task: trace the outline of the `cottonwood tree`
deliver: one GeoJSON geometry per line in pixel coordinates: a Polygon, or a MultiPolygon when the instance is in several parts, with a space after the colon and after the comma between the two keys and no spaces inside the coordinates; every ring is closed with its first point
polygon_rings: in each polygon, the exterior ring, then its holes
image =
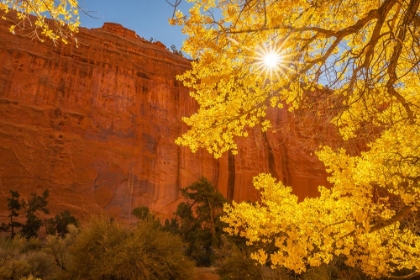
{"type": "Polygon", "coordinates": [[[59,41],[66,43],[68,43],[73,34],[78,32],[79,20],[79,8],[77,0],[61,0],[57,1],[51,0],[25,0],[21,1],[13,0],[0,0],[0,15],[3,20],[8,20],[11,24],[9,29],[13,34],[17,28],[31,31],[27,35],[32,38],[36,38],[43,42],[45,38],[52,40],[55,43],[59,41]],[[13,10],[17,12],[16,16],[9,16],[9,13],[13,10]],[[48,19],[46,18],[53,19],[53,21],[46,20],[48,19]],[[37,17],[31,17],[28,15],[33,15],[37,17]]]}
{"type": "Polygon", "coordinates": [[[301,273],[308,267],[330,262],[335,256],[344,256],[348,265],[361,268],[364,272],[375,277],[387,276],[408,278],[420,274],[420,240],[417,220],[420,194],[420,118],[420,77],[419,72],[420,50],[420,0],[380,0],[376,1],[332,0],[321,1],[315,0],[191,0],[194,4],[187,18],[178,10],[169,22],[181,25],[188,36],[182,50],[193,58],[192,69],[179,77],[191,91],[191,95],[199,104],[198,112],[183,119],[191,128],[176,141],[181,145],[189,146],[193,152],[204,147],[217,158],[227,151],[237,152],[236,138],[248,136],[248,129],[259,125],[263,131],[269,132],[272,125],[266,116],[268,109],[286,107],[290,112],[305,111],[321,117],[338,130],[342,145],[332,147],[321,141],[317,155],[330,173],[331,189],[320,187],[320,196],[299,202],[290,189],[267,174],[262,174],[254,179],[254,186],[262,192],[261,201],[255,204],[241,203],[226,207],[224,221],[229,224],[228,232],[246,237],[250,244],[259,243],[263,248],[251,256],[259,261],[289,268],[301,273]],[[348,150],[346,144],[357,137],[366,143],[363,149],[348,150]],[[275,252],[265,250],[263,244],[275,245],[275,252]]]}

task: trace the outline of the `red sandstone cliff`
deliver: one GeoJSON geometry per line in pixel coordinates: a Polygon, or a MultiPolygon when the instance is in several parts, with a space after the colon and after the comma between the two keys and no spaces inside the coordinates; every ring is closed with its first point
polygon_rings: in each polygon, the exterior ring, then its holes
{"type": "MultiPolygon", "coordinates": [[[[82,27],[78,35],[79,47],[74,44],[54,46],[51,42],[32,41],[26,37],[10,34],[6,21],[0,21],[0,215],[4,217],[9,189],[18,190],[24,197],[33,192],[38,192],[47,187],[50,191],[50,209],[54,212],[68,209],[80,218],[86,217],[91,213],[105,212],[115,217],[128,218],[132,209],[141,205],[148,206],[161,216],[171,216],[180,200],[179,189],[186,186],[204,176],[216,185],[229,199],[242,200],[256,200],[257,194],[252,185],[252,177],[261,172],[271,172],[287,184],[294,186],[294,191],[302,197],[306,195],[316,195],[318,184],[325,184],[325,173],[308,148],[295,139],[300,136],[292,129],[290,134],[253,132],[248,138],[240,140],[239,156],[226,155],[217,161],[204,151],[193,154],[187,149],[175,145],[174,140],[186,129],[180,118],[195,111],[197,105],[174,77],[189,68],[189,61],[170,52],[160,45],[148,42],[138,37],[134,32],[116,24],[106,24],[103,28],[87,30],[82,27]]],[[[271,111],[271,117],[277,127],[289,122],[286,111],[271,111]]]]}

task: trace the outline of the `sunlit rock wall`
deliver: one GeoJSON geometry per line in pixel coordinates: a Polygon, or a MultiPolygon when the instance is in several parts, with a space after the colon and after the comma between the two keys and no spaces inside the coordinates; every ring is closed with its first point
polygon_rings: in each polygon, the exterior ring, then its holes
{"type": "MultiPolygon", "coordinates": [[[[203,150],[193,154],[188,149],[174,145],[174,141],[186,128],[180,117],[192,114],[198,107],[187,91],[174,77],[189,68],[189,61],[168,51],[161,43],[150,43],[120,25],[110,23],[101,28],[88,30],[82,27],[77,37],[80,46],[73,43],[66,45],[32,40],[22,34],[14,35],[7,30],[10,23],[1,20],[0,25],[0,216],[6,217],[6,199],[9,189],[18,190],[23,197],[46,188],[50,190],[49,206],[53,213],[67,209],[83,220],[93,213],[101,213],[122,219],[130,219],[131,210],[138,206],[147,206],[160,217],[168,217],[173,213],[181,199],[179,189],[186,186],[204,176],[214,183],[227,198],[237,200],[254,200],[259,198],[252,185],[252,177],[261,172],[269,172],[293,187],[300,197],[317,195],[317,185],[326,183],[325,171],[309,149],[296,140],[299,136],[291,130],[290,134],[268,132],[264,134],[255,130],[248,138],[240,140],[240,150],[238,156],[226,155],[218,161],[203,150]]],[[[286,111],[272,111],[269,116],[277,127],[289,123],[286,111]]]]}

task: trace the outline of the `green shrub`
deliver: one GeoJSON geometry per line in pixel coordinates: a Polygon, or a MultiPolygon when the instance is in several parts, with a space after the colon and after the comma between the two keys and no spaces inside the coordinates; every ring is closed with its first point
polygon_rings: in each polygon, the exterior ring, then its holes
{"type": "Polygon", "coordinates": [[[69,233],[68,228],[69,225],[73,225],[77,228],[79,226],[79,222],[77,218],[72,215],[69,210],[65,210],[56,215],[55,218],[48,219],[44,221],[45,227],[46,225],[46,230],[47,234],[52,235],[57,235],[60,237],[64,238],[67,233],[69,233]]]}
{"type": "Polygon", "coordinates": [[[141,220],[145,220],[144,219],[154,216],[150,213],[150,209],[148,207],[144,206],[139,206],[141,207],[137,207],[132,210],[132,214],[137,218],[141,220]]]}
{"type": "Polygon", "coordinates": [[[13,239],[9,238],[0,238],[0,279],[10,279],[17,280],[26,277],[34,276],[44,279],[55,279],[53,278],[47,278],[54,273],[57,268],[54,263],[54,259],[48,254],[42,250],[41,243],[38,239],[32,239],[28,240],[17,234],[13,239]]]}
{"type": "Polygon", "coordinates": [[[52,279],[64,279],[68,272],[67,272],[70,261],[71,263],[72,256],[69,249],[74,243],[77,238],[78,234],[78,228],[74,225],[69,225],[67,228],[68,233],[62,238],[57,235],[51,235],[47,236],[44,245],[43,251],[45,252],[53,258],[55,263],[56,269],[52,275],[51,274],[52,279]]]}
{"type": "Polygon", "coordinates": [[[19,280],[42,280],[42,279],[34,277],[33,275],[29,275],[28,277],[24,277],[19,280]]]}
{"type": "Polygon", "coordinates": [[[340,257],[336,257],[327,265],[325,264],[320,266],[309,269],[303,276],[303,280],[345,280],[349,279],[356,280],[367,280],[371,278],[363,274],[361,270],[347,266],[344,261],[344,258],[340,257]]]}
{"type": "Polygon", "coordinates": [[[87,228],[84,229],[78,237],[72,249],[73,257],[73,261],[70,271],[74,279],[143,279],[147,280],[158,279],[191,279],[191,273],[193,265],[182,253],[182,243],[179,237],[167,232],[162,231],[161,227],[156,225],[154,219],[146,219],[139,223],[135,228],[127,229],[118,223],[110,221],[104,218],[96,218],[91,221],[87,228]]]}
{"type": "Polygon", "coordinates": [[[262,279],[261,265],[257,264],[256,261],[252,260],[247,254],[239,249],[235,245],[228,248],[230,252],[225,257],[220,259],[220,266],[218,270],[218,274],[222,277],[222,280],[226,279],[234,279],[241,280],[239,279],[249,280],[253,280],[262,279]]]}
{"type": "Polygon", "coordinates": [[[345,263],[343,258],[339,257],[335,257],[329,264],[324,264],[318,267],[313,267],[308,269],[305,273],[301,274],[296,274],[291,270],[283,267],[279,267],[272,269],[268,267],[263,267],[263,279],[278,280],[276,279],[291,280],[373,280],[368,276],[367,276],[361,271],[357,269],[349,267],[345,263]]]}

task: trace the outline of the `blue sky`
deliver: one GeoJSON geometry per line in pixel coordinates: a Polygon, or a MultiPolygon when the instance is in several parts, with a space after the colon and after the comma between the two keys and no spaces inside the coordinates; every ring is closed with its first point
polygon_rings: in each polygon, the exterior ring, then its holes
{"type": "MultiPolygon", "coordinates": [[[[181,27],[169,25],[168,20],[172,15],[174,9],[164,0],[79,0],[79,5],[86,11],[90,11],[91,17],[87,16],[82,13],[80,19],[82,27],[93,28],[97,28],[102,26],[104,22],[113,22],[121,24],[125,27],[134,30],[140,36],[148,40],[153,37],[155,41],[160,41],[169,48],[173,44],[180,50],[183,41],[186,37],[181,31],[181,27]]],[[[181,4],[179,7],[186,15],[190,6],[192,5],[185,0],[182,0],[181,4]]],[[[173,2],[176,0],[167,0],[173,2]]]]}

